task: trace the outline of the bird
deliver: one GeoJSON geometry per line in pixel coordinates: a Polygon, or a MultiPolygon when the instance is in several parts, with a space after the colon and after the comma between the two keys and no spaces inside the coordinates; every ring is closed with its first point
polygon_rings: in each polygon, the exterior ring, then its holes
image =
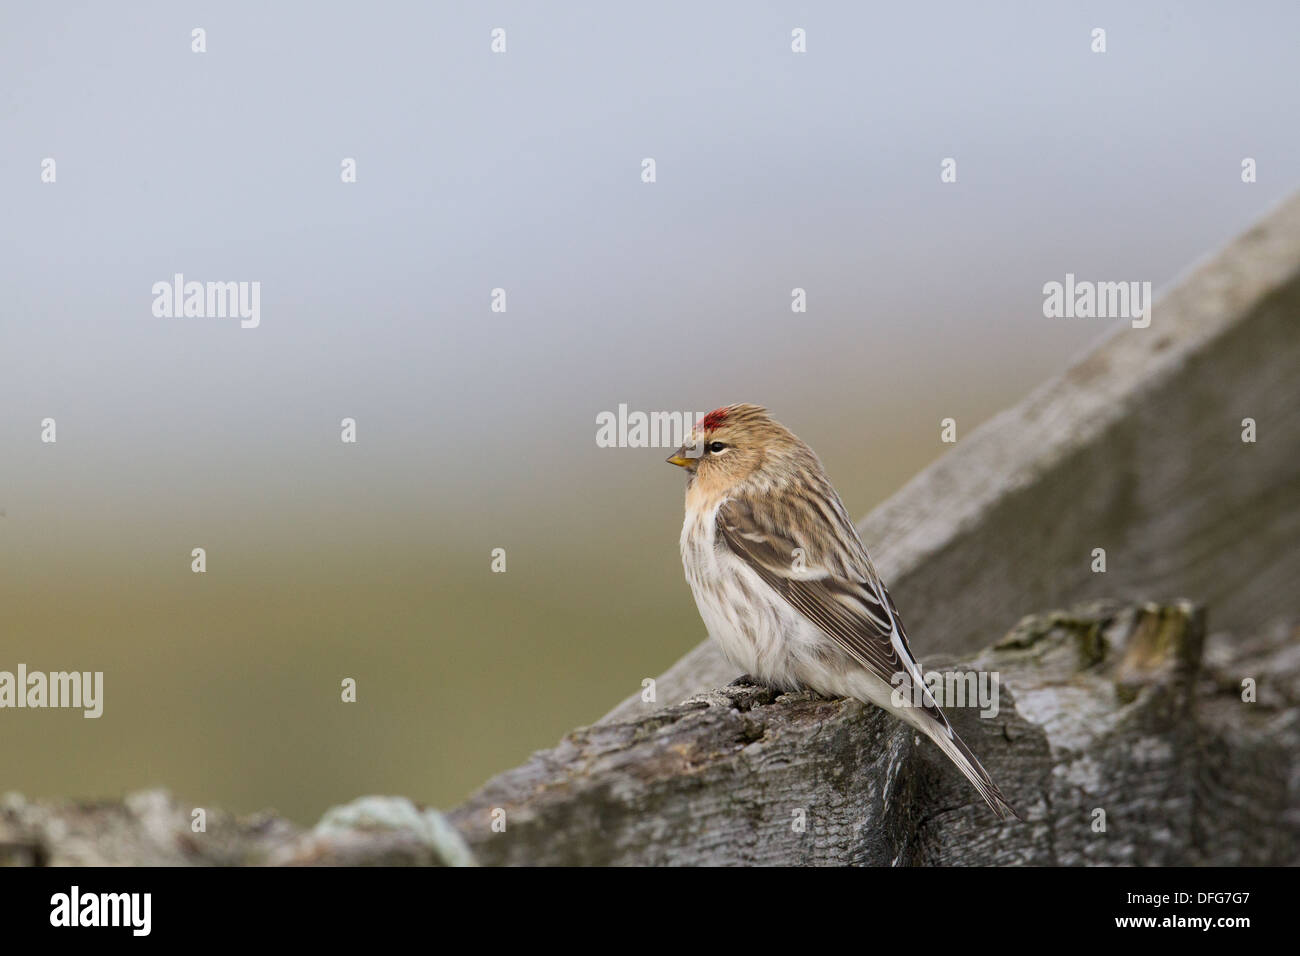
{"type": "Polygon", "coordinates": [[[951,725],[927,687],[896,608],[840,498],[813,450],[759,405],[744,403],[723,406],[703,416],[667,462],[687,470],[685,517],[679,542],[685,575],[706,628],[730,664],[780,692],[807,689],[828,697],[857,699],[885,709],[925,734],[950,758],[1000,819],[1022,819],[951,725]],[[902,706],[895,702],[894,689],[902,689],[902,706]]]}

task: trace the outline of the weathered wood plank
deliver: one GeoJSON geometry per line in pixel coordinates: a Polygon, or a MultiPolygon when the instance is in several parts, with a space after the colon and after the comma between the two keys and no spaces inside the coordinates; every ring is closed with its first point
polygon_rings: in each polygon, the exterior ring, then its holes
{"type": "Polygon", "coordinates": [[[320,865],[555,864],[1183,864],[1300,864],[1300,667],[1300,627],[1211,638],[1202,664],[1203,616],[1189,606],[1140,608],[1098,604],[1025,620],[999,645],[960,666],[1001,674],[997,715],[983,720],[972,710],[948,706],[951,717],[1027,822],[999,823],[939,751],[883,711],[852,701],[774,694],[754,685],[724,687],[656,713],[579,729],[554,748],[493,779],[465,805],[445,816],[399,797],[367,797],[331,811],[310,831],[266,813],[241,819],[208,807],[205,831],[193,832],[191,807],[157,791],[99,803],[0,799],[0,865],[320,865]],[[1259,703],[1242,702],[1242,677],[1258,680],[1259,703]],[[1098,811],[1105,811],[1106,831],[1094,830],[1098,811]]]}
{"type": "Polygon", "coordinates": [[[958,669],[1000,673],[999,714],[983,720],[971,709],[948,708],[949,716],[1027,822],[999,822],[936,748],[887,713],[855,701],[784,695],[749,685],[724,687],[652,714],[605,722],[573,732],[557,747],[496,778],[450,816],[481,862],[493,864],[1108,864],[1293,863],[1300,859],[1300,806],[1288,783],[1300,765],[1300,655],[1292,652],[1293,632],[1276,630],[1249,646],[1225,637],[1217,641],[1212,666],[1201,671],[1205,616],[1190,606],[1132,608],[1103,603],[1025,620],[1000,643],[958,669]],[[1247,705],[1239,698],[1242,674],[1264,678],[1267,702],[1247,705]],[[491,828],[504,811],[505,832],[491,828]],[[1093,829],[1104,812],[1105,832],[1093,829]]]}

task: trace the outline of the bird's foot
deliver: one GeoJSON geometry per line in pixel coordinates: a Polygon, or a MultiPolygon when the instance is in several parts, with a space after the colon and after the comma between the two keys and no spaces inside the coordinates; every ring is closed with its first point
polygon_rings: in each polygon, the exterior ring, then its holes
{"type": "Polygon", "coordinates": [[[766,685],[750,674],[745,673],[730,682],[728,686],[755,686],[762,687],[766,685]]]}

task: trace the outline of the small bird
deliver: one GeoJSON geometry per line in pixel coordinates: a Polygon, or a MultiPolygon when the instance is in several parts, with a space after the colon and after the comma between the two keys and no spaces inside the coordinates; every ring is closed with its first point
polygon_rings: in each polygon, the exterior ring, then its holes
{"type": "Polygon", "coordinates": [[[896,609],[838,495],[813,450],[758,405],[734,404],[708,413],[692,431],[687,442],[666,460],[688,471],[684,522],[680,542],[685,574],[706,627],[730,663],[779,691],[807,688],[826,696],[854,698],[884,708],[928,735],[961,770],[1000,819],[1020,818],[965,743],[957,736],[925,684],[896,609]],[[897,686],[909,706],[897,706],[892,697],[897,686]]]}

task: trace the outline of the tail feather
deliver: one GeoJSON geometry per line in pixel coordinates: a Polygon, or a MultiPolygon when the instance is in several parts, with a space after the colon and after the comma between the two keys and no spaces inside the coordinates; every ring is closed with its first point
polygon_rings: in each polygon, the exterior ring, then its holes
{"type": "Polygon", "coordinates": [[[1023,822],[1023,818],[1008,802],[983,766],[946,721],[942,724],[924,728],[929,736],[945,753],[974,786],[995,814],[1002,820],[1013,818],[1023,822]]]}

